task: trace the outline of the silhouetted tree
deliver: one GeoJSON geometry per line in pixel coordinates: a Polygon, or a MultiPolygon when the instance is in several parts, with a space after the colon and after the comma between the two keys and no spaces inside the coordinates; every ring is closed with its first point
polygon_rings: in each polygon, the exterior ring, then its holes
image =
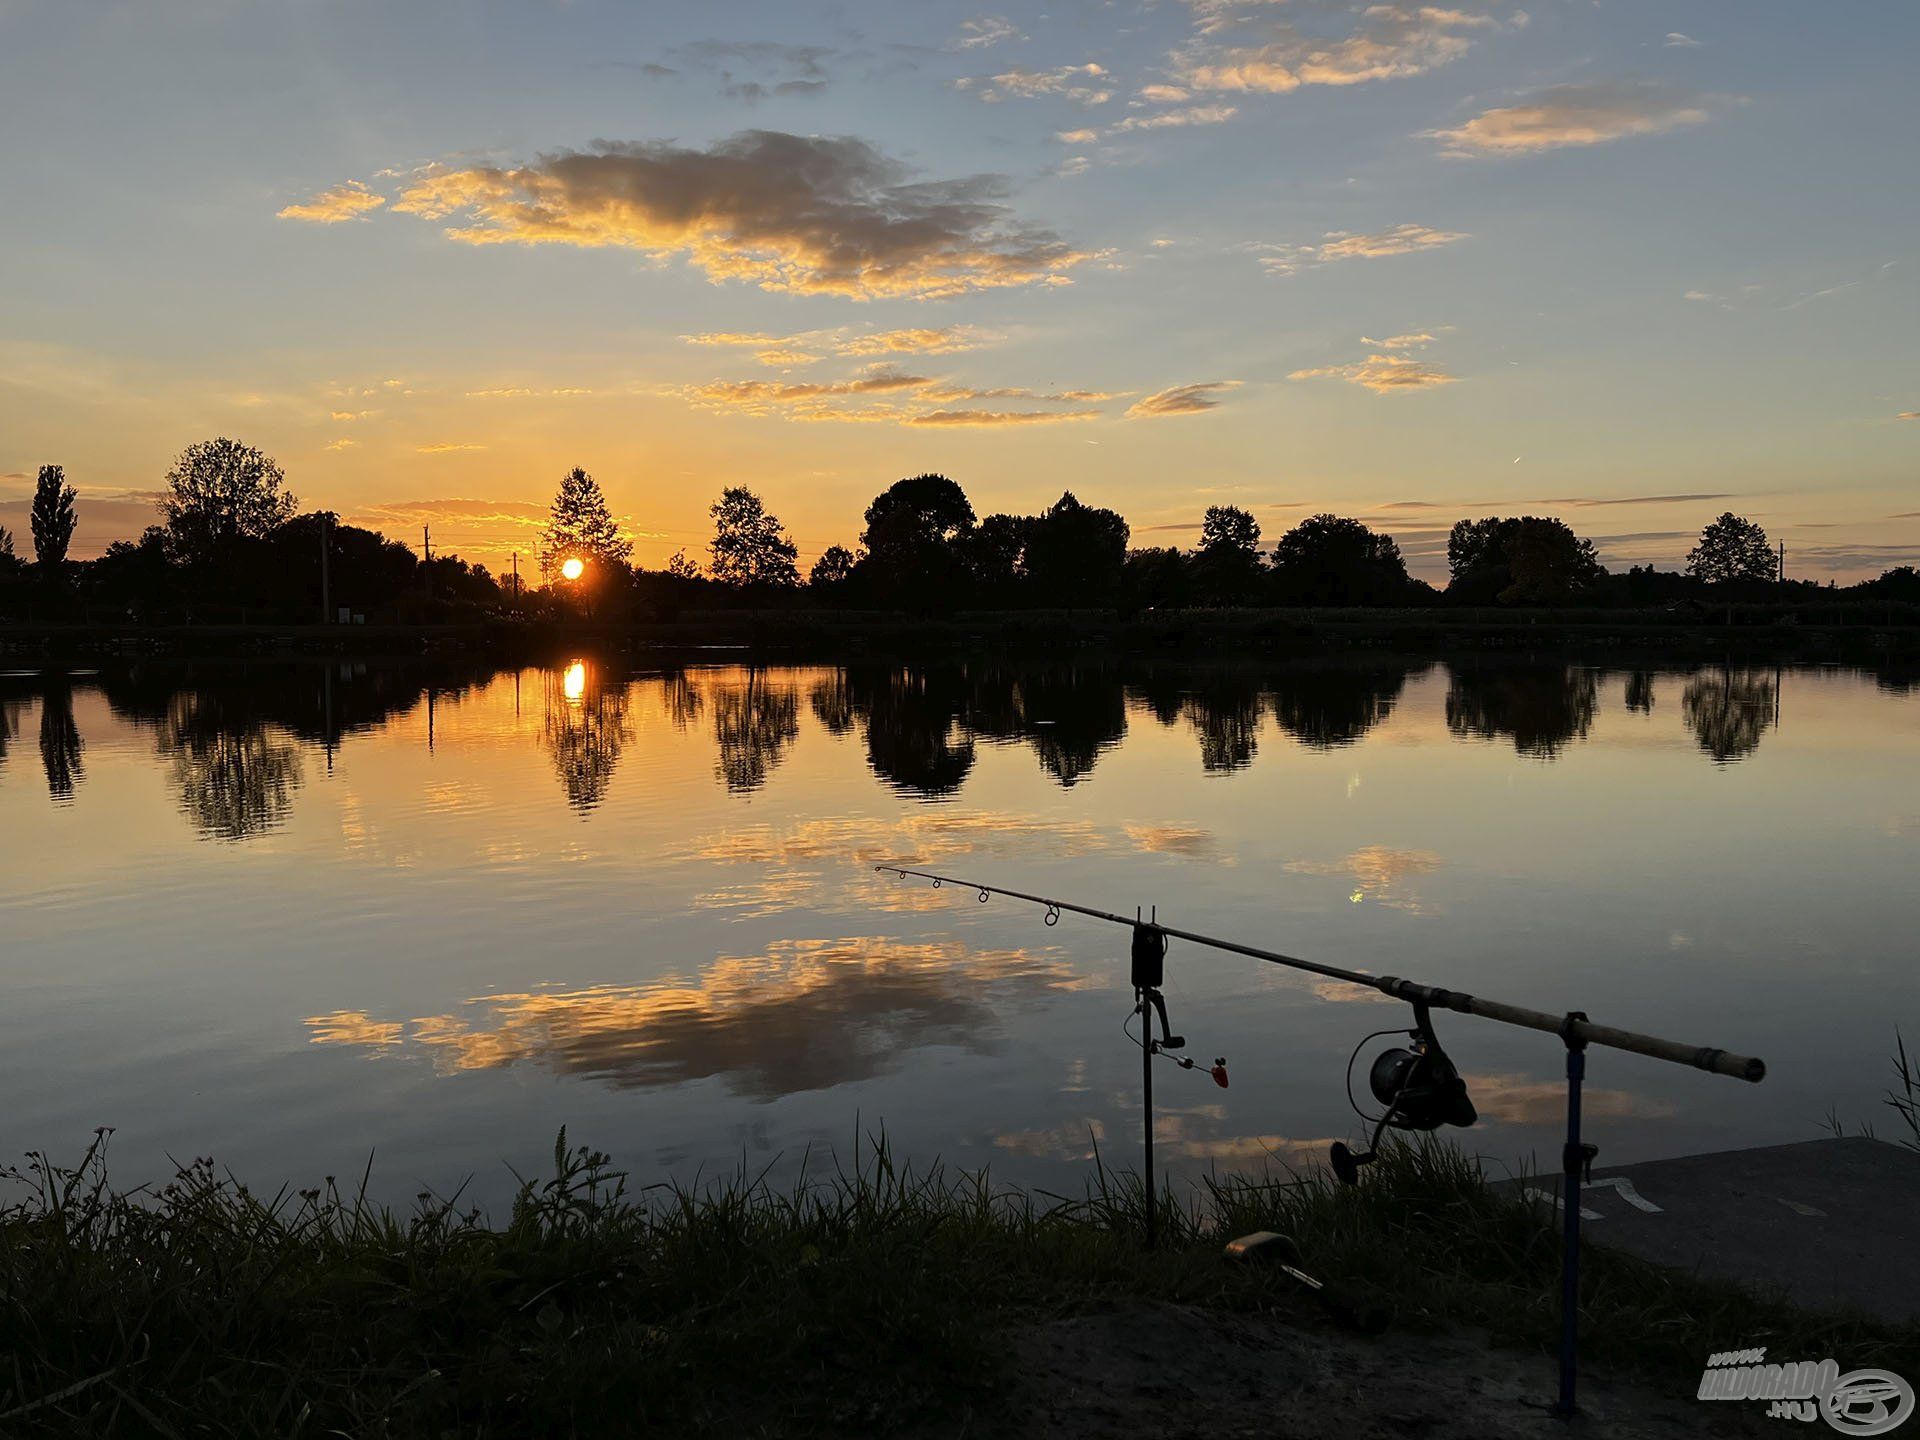
{"type": "Polygon", "coordinates": [[[1054,505],[1030,523],[1025,551],[1025,572],[1042,598],[1056,604],[1097,605],[1108,603],[1117,595],[1130,531],[1123,517],[1111,510],[1083,505],[1068,491],[1054,505]]]}
{"type": "Polygon", "coordinates": [[[886,599],[919,608],[943,602],[950,605],[965,574],[965,564],[958,547],[959,540],[974,524],[975,514],[961,487],[946,477],[929,473],[895,482],[867,507],[861,542],[868,554],[859,567],[870,574],[874,589],[886,599]]]}
{"type": "Polygon", "coordinates": [[[1014,599],[1018,587],[1025,574],[1025,551],[1035,522],[1031,517],[997,513],[986,517],[975,527],[961,537],[959,543],[975,594],[988,602],[1008,603],[1014,599]]]}
{"type": "Polygon", "coordinates": [[[1123,568],[1121,582],[1121,602],[1130,610],[1182,606],[1192,598],[1191,559],[1174,547],[1150,547],[1129,552],[1123,568]]]}
{"type": "Polygon", "coordinates": [[[538,560],[544,577],[551,583],[566,560],[577,557],[586,562],[595,582],[626,572],[633,544],[622,536],[597,481],[582,468],[576,467],[563,476],[550,508],[549,521],[538,542],[538,560]]]}
{"type": "Polygon", "coordinates": [[[57,803],[70,801],[84,776],[83,753],[85,747],[74,718],[71,681],[64,675],[48,675],[41,691],[39,746],[49,794],[57,803]]]}
{"type": "Polygon", "coordinates": [[[24,569],[24,563],[16,553],[14,538],[11,532],[4,527],[0,527],[0,582],[12,581],[24,569]]]}
{"type": "Polygon", "coordinates": [[[1323,514],[1308,517],[1283,535],[1273,551],[1273,567],[1278,594],[1288,603],[1335,605],[1385,605],[1404,601],[1413,588],[1397,543],[1352,518],[1323,514]]]}
{"type": "Polygon", "coordinates": [[[36,559],[45,578],[54,580],[60,577],[77,523],[75,488],[65,482],[63,467],[56,465],[43,465],[39,469],[30,517],[36,559]]]}
{"type": "Polygon", "coordinates": [[[1487,738],[1510,737],[1518,754],[1544,759],[1555,758],[1569,741],[1586,737],[1597,710],[1597,686],[1594,671],[1562,665],[1519,665],[1484,668],[1450,666],[1451,685],[1445,702],[1448,728],[1457,734],[1487,738]]]}
{"type": "Polygon", "coordinates": [[[853,571],[856,560],[852,552],[843,546],[831,545],[820,555],[809,572],[808,583],[811,588],[821,591],[837,590],[845,585],[853,571]]]}
{"type": "Polygon", "coordinates": [[[1705,672],[1690,678],[1682,694],[1682,715],[1702,748],[1719,764],[1731,763],[1753,752],[1772,723],[1778,699],[1777,681],[1771,674],[1755,671],[1734,671],[1724,668],[1717,672],[1705,672]]]}
{"type": "Polygon", "coordinates": [[[239,541],[264,539],[293,515],[297,501],[285,488],[285,475],[275,461],[258,449],[224,437],[191,445],[180,455],[166,476],[167,490],[160,503],[172,555],[192,566],[217,565],[230,560],[239,541]]]}
{"type": "Polygon", "coordinates": [[[1605,575],[1590,542],[1575,535],[1562,521],[1548,517],[1526,516],[1457,521],[1449,535],[1448,559],[1451,576],[1447,597],[1472,603],[1551,604],[1575,598],[1591,590],[1605,575]]]}
{"type": "Polygon", "coordinates": [[[1258,548],[1261,530],[1257,520],[1247,511],[1234,506],[1210,506],[1203,517],[1200,545],[1191,562],[1193,577],[1205,599],[1216,604],[1246,603],[1254,598],[1262,569],[1258,548]]]}
{"type": "Polygon", "coordinates": [[[1698,544],[1688,553],[1687,574],[1709,584],[1745,581],[1764,582],[1775,580],[1777,573],[1777,558],[1765,530],[1754,522],[1727,511],[1704,528],[1698,544]]]}
{"type": "Polygon", "coordinates": [[[697,562],[690,559],[683,548],[674,553],[667,562],[666,573],[680,580],[700,580],[706,577],[697,562]]]}
{"type": "Polygon", "coordinates": [[[709,509],[715,525],[715,536],[710,544],[711,574],[716,581],[736,586],[797,586],[796,545],[784,532],[777,517],[767,512],[760,498],[744,486],[724,488],[718,501],[709,509]]]}

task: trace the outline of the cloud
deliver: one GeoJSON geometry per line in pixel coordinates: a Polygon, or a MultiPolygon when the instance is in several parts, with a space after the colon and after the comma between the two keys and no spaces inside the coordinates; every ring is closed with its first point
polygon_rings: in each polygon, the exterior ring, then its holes
{"type": "Polygon", "coordinates": [[[1920,420],[1920,410],[1899,411],[1895,418],[1902,420],[1920,420]]]}
{"type": "Polygon", "coordinates": [[[1063,143],[1077,145],[1095,143],[1099,138],[1099,130],[1091,128],[1083,128],[1056,132],[1055,138],[1063,143]]]}
{"type": "Polygon", "coordinates": [[[468,442],[436,442],[416,446],[416,452],[422,454],[440,454],[482,451],[487,448],[484,444],[468,442]]]}
{"type": "Polygon", "coordinates": [[[1380,339],[1361,337],[1361,344],[1382,350],[1395,350],[1411,348],[1422,348],[1436,339],[1432,334],[1424,332],[1409,334],[1392,336],[1380,339]]]}
{"type": "Polygon", "coordinates": [[[1185,102],[1191,98],[1191,92],[1183,87],[1164,84],[1150,84],[1142,87],[1138,93],[1140,99],[1149,103],[1168,104],[1185,102]]]}
{"type": "Polygon", "coordinates": [[[1219,406],[1221,393],[1240,384],[1236,379],[1195,383],[1170,387],[1147,396],[1136,402],[1127,412],[1128,418],[1156,418],[1204,413],[1219,406]]]}
{"type": "Polygon", "coordinates": [[[1129,116],[1109,128],[1108,135],[1135,131],[1221,124],[1231,119],[1238,113],[1236,106],[1213,104],[1189,106],[1148,115],[1129,116]]]}
{"type": "Polygon", "coordinates": [[[1681,32],[1670,32],[1665,36],[1664,43],[1665,48],[1698,48],[1702,46],[1702,42],[1681,32]]]}
{"type": "Polygon", "coordinates": [[[277,218],[297,220],[315,223],[332,224],[363,218],[370,212],[386,204],[385,197],[373,192],[360,181],[348,181],[321,192],[306,201],[289,204],[277,212],[277,218]]]}
{"type": "MultiPolygon", "coordinates": [[[[1307,86],[1346,86],[1419,75],[1460,58],[1470,48],[1474,32],[1489,30],[1497,24],[1492,16],[1436,7],[1385,3],[1364,6],[1351,34],[1336,39],[1304,34],[1287,21],[1267,22],[1268,39],[1261,43],[1231,44],[1209,39],[1193,43],[1174,53],[1174,74],[1182,86],[1194,90],[1285,93],[1307,86]]],[[[1247,22],[1248,16],[1224,5],[1194,5],[1200,35],[1213,37],[1247,22]]]]}
{"type": "Polygon", "coordinates": [[[948,327],[916,327],[858,334],[837,343],[836,354],[855,357],[891,354],[938,354],[959,352],[978,348],[984,341],[983,333],[971,326],[959,325],[948,327]]]}
{"type": "Polygon", "coordinates": [[[976,94],[981,100],[992,103],[1009,98],[1035,98],[1057,96],[1088,106],[1104,104],[1114,96],[1110,74],[1101,66],[1090,62],[1082,65],[1065,65],[1046,71],[1035,71],[1017,67],[983,80],[973,77],[964,77],[955,81],[955,87],[976,94]]]}
{"type": "Polygon", "coordinates": [[[1285,275],[1313,265],[1360,259],[1375,259],[1427,252],[1471,237],[1468,233],[1443,230],[1408,221],[1377,232],[1327,231],[1320,244],[1296,245],[1255,242],[1245,247],[1255,253],[1261,266],[1270,273],[1285,275]]]}
{"type": "Polygon", "coordinates": [[[1002,16],[982,16],[961,22],[961,36],[954,42],[957,49],[981,49],[990,47],[1008,40],[1025,38],[1015,26],[1002,16]]]}
{"type": "Polygon", "coordinates": [[[1001,426],[1099,419],[1101,412],[1089,409],[1069,411],[1013,412],[964,409],[960,410],[946,409],[918,413],[903,419],[902,424],[919,427],[1001,426]]]}
{"type": "Polygon", "coordinates": [[[1018,223],[1004,204],[1005,177],[981,175],[946,181],[911,181],[907,168],[856,137],[809,137],[754,129],[702,150],[652,142],[600,142],[588,151],[559,151],[522,166],[436,166],[407,186],[393,210],[429,220],[458,219],[444,233],[459,243],[631,248],[659,257],[682,255],[717,283],[738,279],[780,293],[930,299],[1001,287],[1068,283],[1065,271],[1088,258],[1050,232],[1018,223]]]}
{"type": "Polygon", "coordinates": [[[1709,113],[1700,103],[1647,84],[1585,84],[1556,86],[1538,92],[1521,104],[1489,109],[1458,127],[1421,132],[1424,137],[1444,141],[1446,154],[1461,157],[1497,154],[1524,154],[1560,148],[1600,144],[1629,137],[1656,134],[1707,121],[1709,113]]]}
{"type": "Polygon", "coordinates": [[[1564,504],[1582,508],[1626,506],[1708,501],[1715,501],[1728,498],[1738,498],[1737,492],[1696,492],[1689,493],[1608,498],[1565,497],[1549,500],[1550,504],[1564,504]]]}
{"type": "Polygon", "coordinates": [[[737,408],[767,414],[781,406],[836,397],[893,393],[918,389],[935,383],[931,378],[889,370],[882,370],[846,381],[791,383],[755,380],[714,382],[687,388],[683,393],[696,403],[711,408],[737,408]]]}
{"type": "Polygon", "coordinates": [[[1361,361],[1294,371],[1289,379],[1338,378],[1382,394],[1402,393],[1455,383],[1457,378],[1428,363],[1394,355],[1374,354],[1361,361]]]}

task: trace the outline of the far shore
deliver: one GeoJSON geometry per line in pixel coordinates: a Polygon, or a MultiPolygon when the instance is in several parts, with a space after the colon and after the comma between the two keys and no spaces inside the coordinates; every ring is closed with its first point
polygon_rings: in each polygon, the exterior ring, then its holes
{"type": "Polygon", "coordinates": [[[1068,655],[1313,657],[1365,651],[1387,654],[1562,651],[1581,654],[1627,652],[1682,662],[1736,656],[1749,661],[1852,662],[1920,656],[1920,606],[1839,601],[1826,605],[1729,607],[1500,609],[1192,609],[1120,613],[1110,610],[1024,610],[963,612],[934,616],[828,609],[689,609],[669,618],[612,622],[535,620],[496,615],[428,624],[254,622],[242,624],[0,623],[0,658],[15,662],[317,653],[395,659],[438,654],[476,654],[509,661],[550,660],[579,648],[644,653],[735,651],[755,659],[881,659],[899,662],[983,653],[1039,659],[1068,655]]]}

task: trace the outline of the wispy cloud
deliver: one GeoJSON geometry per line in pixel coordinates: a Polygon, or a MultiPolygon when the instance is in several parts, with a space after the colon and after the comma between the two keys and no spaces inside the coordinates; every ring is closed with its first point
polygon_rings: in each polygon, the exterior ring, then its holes
{"type": "Polygon", "coordinates": [[[1327,231],[1319,244],[1289,244],[1254,242],[1242,247],[1254,253],[1261,266],[1272,274],[1287,275],[1310,266],[1359,259],[1377,259],[1427,252],[1471,237],[1465,232],[1445,230],[1409,221],[1374,232],[1327,231]]]}
{"type": "Polygon", "coordinates": [[[1065,411],[1023,412],[992,411],[971,409],[945,409],[914,414],[903,421],[905,425],[931,427],[977,426],[1002,426],[1051,423],[1097,419],[1102,412],[1088,409],[1065,411]]]}
{"type": "Polygon", "coordinates": [[[372,192],[363,182],[348,181],[321,192],[305,201],[289,204],[277,212],[277,218],[327,224],[339,223],[359,219],[386,204],[385,196],[372,192]]]}
{"type": "Polygon", "coordinates": [[[1537,92],[1521,104],[1489,109],[1455,128],[1426,131],[1423,136],[1444,142],[1446,154],[1462,157],[1530,153],[1560,148],[1596,145],[1631,137],[1657,134],[1706,122],[1710,114],[1700,100],[1682,97],[1653,84],[1566,84],[1537,92]]]}
{"type": "Polygon", "coordinates": [[[1023,38],[1018,28],[1003,16],[982,16],[961,22],[959,38],[954,42],[956,48],[964,50],[988,48],[1006,41],[1023,38]]]}
{"type": "Polygon", "coordinates": [[[1698,48],[1702,46],[1703,42],[1680,32],[1670,32],[1665,36],[1664,43],[1665,48],[1698,48]]]}
{"type": "Polygon", "coordinates": [[[819,330],[781,336],[760,332],[707,332],[679,336],[684,343],[708,347],[753,349],[760,363],[778,367],[811,364],[829,354],[843,357],[864,358],[914,354],[932,355],[963,352],[979,348],[993,337],[974,326],[957,325],[945,327],[911,327],[877,331],[819,330]]]}
{"type": "Polygon", "coordinates": [[[444,232],[458,243],[625,247],[661,257],[682,255],[717,283],[739,279],[775,292],[875,297],[943,298],[990,288],[1067,283],[1066,271],[1087,258],[1048,231],[1018,223],[1004,204],[1005,178],[985,175],[942,181],[911,181],[907,168],[860,139],[800,136],[764,130],[743,132],[704,150],[650,142],[604,142],[587,151],[560,151],[523,166],[435,166],[408,184],[393,210],[429,220],[458,220],[444,232]]]}
{"type": "Polygon", "coordinates": [[[1112,135],[1139,131],[1223,124],[1232,119],[1238,112],[1236,106],[1221,104],[1187,106],[1149,114],[1139,114],[1126,117],[1109,128],[1107,134],[1112,135]]]}
{"type": "Polygon", "coordinates": [[[963,77],[954,82],[956,88],[975,94],[980,99],[991,103],[1011,98],[1061,97],[1089,107],[1104,104],[1114,97],[1112,77],[1102,65],[1090,62],[1082,65],[1067,65],[1044,71],[1015,68],[987,78],[963,77]]]}
{"type": "Polygon", "coordinates": [[[1342,379],[1381,394],[1398,394],[1439,387],[1456,382],[1458,378],[1429,363],[1395,355],[1373,354],[1360,361],[1300,370],[1291,373],[1290,378],[1296,380],[1323,378],[1342,379]]]}
{"type": "Polygon", "coordinates": [[[1200,38],[1174,52],[1172,68],[1179,85],[1190,90],[1285,93],[1309,86],[1345,86],[1420,75],[1460,58],[1470,49],[1476,34],[1498,26],[1493,15],[1457,8],[1378,2],[1360,7],[1351,33],[1335,38],[1304,33],[1288,20],[1270,18],[1271,6],[1253,15],[1254,7],[1214,4],[1193,4],[1200,38]],[[1244,44],[1222,38],[1250,23],[1258,25],[1265,37],[1244,44]]]}
{"type": "Polygon", "coordinates": [[[1198,414],[1218,408],[1226,391],[1237,387],[1241,382],[1234,380],[1219,380],[1174,386],[1151,394],[1136,402],[1126,411],[1129,418],[1157,418],[1198,414]]]}
{"type": "Polygon", "coordinates": [[[417,453],[426,454],[441,454],[482,451],[487,448],[484,444],[471,442],[435,442],[416,446],[417,453]]]}

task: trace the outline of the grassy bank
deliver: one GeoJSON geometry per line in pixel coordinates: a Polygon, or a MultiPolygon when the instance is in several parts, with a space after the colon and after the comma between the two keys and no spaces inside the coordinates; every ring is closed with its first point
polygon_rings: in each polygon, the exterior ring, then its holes
{"type": "MultiPolygon", "coordinates": [[[[118,1191],[107,1177],[103,1137],[70,1169],[37,1157],[14,1173],[0,1227],[0,1434],[147,1435],[592,1433],[666,1426],[699,1434],[879,1433],[991,1414],[1009,1325],[1139,1298],[1285,1315],[1310,1328],[1330,1323],[1273,1270],[1224,1263],[1222,1239],[1261,1228],[1294,1234],[1313,1269],[1393,1314],[1388,1346],[1441,1327],[1484,1327],[1495,1341],[1546,1353],[1554,1336],[1558,1241],[1551,1215],[1488,1187],[1472,1164],[1446,1146],[1398,1147],[1349,1191],[1314,1177],[1223,1178],[1168,1198],[1171,1234],[1154,1254],[1142,1252],[1139,1184],[1104,1168],[1078,1200],[1018,1192],[976,1176],[899,1168],[882,1143],[864,1146],[856,1164],[778,1191],[743,1174],[694,1192],[656,1188],[632,1194],[604,1156],[568,1147],[562,1134],[550,1179],[527,1184],[502,1224],[425,1194],[407,1216],[369,1205],[362,1182],[261,1197],[199,1160],[157,1190],[118,1191]]],[[[1708,1350],[1758,1345],[1867,1363],[1914,1347],[1918,1329],[1809,1314],[1600,1250],[1584,1270],[1588,1356],[1691,1385],[1708,1350]]]]}

